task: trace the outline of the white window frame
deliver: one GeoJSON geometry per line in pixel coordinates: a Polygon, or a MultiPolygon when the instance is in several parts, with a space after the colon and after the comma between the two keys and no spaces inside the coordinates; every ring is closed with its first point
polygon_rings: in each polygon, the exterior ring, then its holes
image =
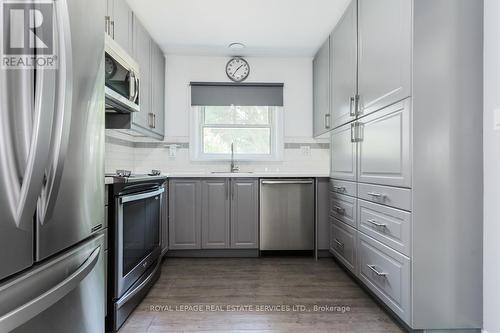
{"type": "MultiPolygon", "coordinates": [[[[283,123],[283,107],[270,106],[271,114],[270,125],[257,125],[239,126],[229,125],[213,126],[219,128],[244,128],[248,127],[255,128],[271,128],[271,133],[270,154],[235,154],[234,161],[283,161],[284,142],[283,123]]],[[[231,154],[207,154],[203,152],[203,139],[202,134],[204,126],[204,106],[192,106],[190,114],[190,158],[194,161],[231,161],[231,154]]]]}

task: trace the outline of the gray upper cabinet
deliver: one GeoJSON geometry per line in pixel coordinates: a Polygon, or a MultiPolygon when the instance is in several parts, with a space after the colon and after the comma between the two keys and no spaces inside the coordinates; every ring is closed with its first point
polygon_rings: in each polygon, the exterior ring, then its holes
{"type": "Polygon", "coordinates": [[[350,123],[338,128],[331,132],[331,167],[330,176],[333,178],[351,181],[357,181],[357,145],[353,141],[353,129],[350,123]]]}
{"type": "Polygon", "coordinates": [[[330,38],[327,38],[317,53],[313,60],[313,133],[315,137],[327,132],[331,126],[329,116],[330,118],[330,42],[330,38]]]}
{"type": "Polygon", "coordinates": [[[411,95],[411,49],[412,34],[411,30],[412,14],[412,0],[358,0],[359,48],[358,87],[360,99],[358,108],[361,115],[365,115],[401,100],[411,95]]]}
{"type": "Polygon", "coordinates": [[[235,248],[258,249],[258,179],[231,179],[231,247],[235,248]]]}
{"type": "Polygon", "coordinates": [[[332,129],[349,122],[355,118],[355,102],[357,90],[357,24],[356,1],[352,1],[332,34],[331,41],[331,64],[332,68],[331,87],[331,117],[332,129]]]}
{"type": "Polygon", "coordinates": [[[193,179],[174,179],[169,182],[169,249],[201,249],[201,181],[193,179]]]}
{"type": "Polygon", "coordinates": [[[132,54],[132,12],[126,1],[127,0],[108,0],[108,8],[112,7],[112,13],[108,14],[110,17],[110,26],[109,30],[108,35],[116,41],[127,53],[132,54]]]}
{"type": "Polygon", "coordinates": [[[151,41],[151,51],[152,77],[151,84],[152,88],[151,105],[151,112],[154,113],[152,126],[153,125],[152,131],[161,136],[164,136],[165,120],[164,116],[165,112],[165,58],[163,52],[157,44],[153,41],[151,41]]]}
{"type": "Polygon", "coordinates": [[[229,188],[228,179],[223,178],[207,179],[202,182],[202,248],[206,249],[213,248],[220,249],[230,247],[230,229],[229,188]]]}
{"type": "Polygon", "coordinates": [[[411,146],[410,140],[411,128],[410,99],[392,105],[380,111],[360,119],[359,123],[358,162],[358,181],[360,182],[411,188],[411,158],[410,154],[411,146]]]}
{"type": "Polygon", "coordinates": [[[163,52],[151,37],[139,19],[133,13],[125,0],[106,0],[105,33],[113,40],[139,64],[139,100],[140,112],[135,112],[124,120],[122,115],[115,117],[114,128],[131,129],[143,135],[158,139],[163,140],[165,133],[165,58],[163,52]]]}
{"type": "Polygon", "coordinates": [[[134,123],[139,126],[147,130],[152,130],[153,126],[153,119],[151,109],[151,98],[152,94],[151,89],[151,38],[137,17],[134,17],[133,34],[133,56],[139,65],[140,75],[139,98],[140,112],[134,113],[134,123]]]}

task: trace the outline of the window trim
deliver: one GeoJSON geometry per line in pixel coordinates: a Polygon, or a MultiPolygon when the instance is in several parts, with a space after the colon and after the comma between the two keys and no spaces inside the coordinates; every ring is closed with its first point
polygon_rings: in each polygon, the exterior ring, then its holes
{"type": "Polygon", "coordinates": [[[231,161],[231,154],[207,154],[203,153],[203,143],[202,132],[204,127],[227,128],[270,128],[271,132],[270,145],[271,150],[270,154],[238,154],[234,156],[235,161],[282,161],[284,148],[283,137],[283,107],[273,106],[268,106],[271,110],[270,125],[242,125],[234,126],[229,124],[223,125],[204,126],[203,120],[204,114],[204,106],[192,106],[190,114],[190,158],[194,161],[231,161]]]}

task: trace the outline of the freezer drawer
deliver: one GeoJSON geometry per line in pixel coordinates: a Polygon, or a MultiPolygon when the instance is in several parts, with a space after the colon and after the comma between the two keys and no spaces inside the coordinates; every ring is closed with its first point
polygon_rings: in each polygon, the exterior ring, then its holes
{"type": "Polygon", "coordinates": [[[314,183],[313,179],[262,179],[260,182],[260,250],[284,251],[293,250],[314,250],[314,183]]]}
{"type": "Polygon", "coordinates": [[[104,249],[103,236],[99,235],[80,245],[38,266],[19,276],[0,285],[0,332],[25,333],[90,333],[104,333],[104,249]]]}

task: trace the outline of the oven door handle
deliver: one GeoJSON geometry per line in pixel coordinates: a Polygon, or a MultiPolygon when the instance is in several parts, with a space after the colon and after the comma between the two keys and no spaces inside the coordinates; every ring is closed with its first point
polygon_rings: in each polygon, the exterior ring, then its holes
{"type": "Polygon", "coordinates": [[[157,190],[152,192],[149,192],[138,194],[123,196],[119,198],[121,204],[128,202],[136,201],[145,199],[153,197],[158,195],[164,193],[164,188],[161,188],[157,190]]]}

